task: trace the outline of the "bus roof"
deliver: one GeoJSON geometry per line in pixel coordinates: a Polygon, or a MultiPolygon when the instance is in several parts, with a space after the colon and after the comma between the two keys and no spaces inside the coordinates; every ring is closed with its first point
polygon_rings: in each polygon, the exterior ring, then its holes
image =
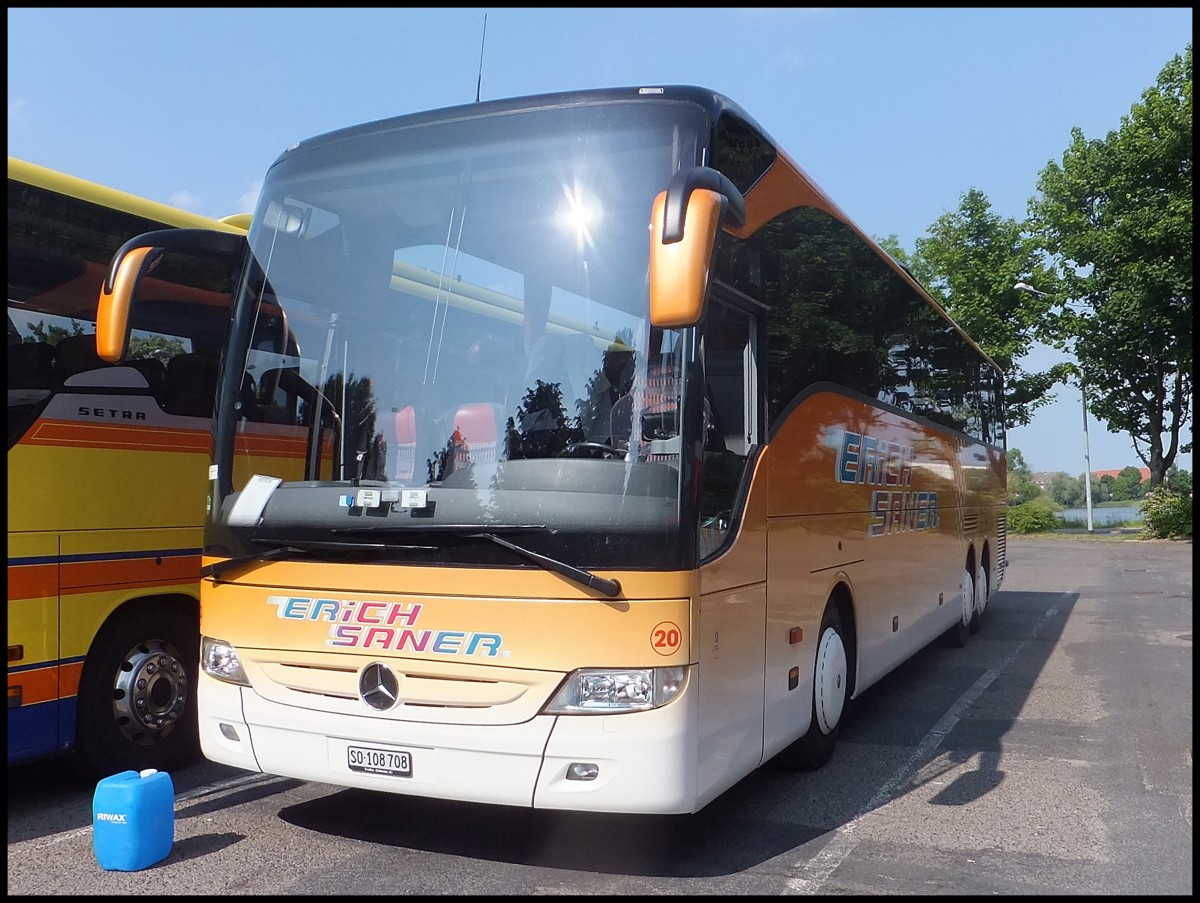
{"type": "Polygon", "coordinates": [[[245,233],[246,229],[237,221],[237,217],[247,217],[247,226],[249,214],[238,214],[225,218],[236,220],[231,223],[207,217],[154,201],[10,156],[8,158],[8,178],[59,193],[88,200],[150,220],[167,223],[177,227],[211,229],[229,232],[245,233]]]}
{"type": "Polygon", "coordinates": [[[596,103],[673,101],[693,104],[701,108],[713,119],[725,111],[733,112],[769,138],[768,134],[741,106],[721,93],[703,87],[688,85],[668,85],[664,86],[637,86],[572,90],[496,99],[408,113],[343,128],[302,140],[284,152],[281,157],[296,147],[308,147],[355,136],[439,121],[470,118],[545,108],[557,108],[596,103]]]}

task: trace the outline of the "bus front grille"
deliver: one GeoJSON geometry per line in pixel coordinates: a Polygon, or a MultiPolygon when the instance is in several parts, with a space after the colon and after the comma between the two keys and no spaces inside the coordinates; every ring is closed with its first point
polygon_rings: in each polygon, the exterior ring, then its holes
{"type": "Polygon", "coordinates": [[[277,649],[249,654],[242,650],[242,660],[254,692],[270,701],[314,710],[412,721],[483,724],[515,723],[533,718],[560,683],[562,674],[502,668],[488,665],[405,660],[331,653],[302,653],[280,654],[277,649]],[[358,680],[364,668],[372,662],[380,662],[396,676],[398,702],[381,713],[363,703],[358,680]]]}

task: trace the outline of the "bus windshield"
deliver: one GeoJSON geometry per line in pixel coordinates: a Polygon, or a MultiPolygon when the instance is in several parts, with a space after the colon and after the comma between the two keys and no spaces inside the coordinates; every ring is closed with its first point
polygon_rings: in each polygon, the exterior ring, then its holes
{"type": "MultiPolygon", "coordinates": [[[[213,507],[237,554],[276,537],[295,544],[402,532],[426,535],[391,554],[407,561],[485,560],[520,563],[494,543],[462,543],[461,536],[483,527],[529,530],[521,545],[583,565],[678,567],[690,545],[680,537],[681,438],[689,331],[651,328],[648,312],[648,222],[653,199],[679,167],[695,165],[704,117],[686,105],[582,105],[544,108],[505,116],[469,116],[384,130],[338,132],[286,152],[268,174],[249,237],[254,261],[235,312],[235,352],[244,362],[240,399],[219,409],[239,412],[241,427],[260,421],[323,429],[323,439],[310,441],[308,480],[272,486],[269,495],[235,492],[213,507]],[[282,309],[291,336],[281,343],[278,319],[260,313],[282,309]]],[[[231,467],[236,433],[231,429],[217,452],[218,463],[231,467]]]]}

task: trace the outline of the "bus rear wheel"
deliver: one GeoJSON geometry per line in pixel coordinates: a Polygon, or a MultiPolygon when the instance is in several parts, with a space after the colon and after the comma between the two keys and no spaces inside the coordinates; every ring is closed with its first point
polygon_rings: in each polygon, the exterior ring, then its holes
{"type": "Polygon", "coordinates": [[[836,604],[832,600],[826,605],[818,635],[811,704],[811,721],[808,731],[788,748],[789,763],[802,770],[815,770],[828,762],[833,753],[847,707],[849,692],[849,664],[841,617],[836,604]]]}
{"type": "Polygon", "coordinates": [[[97,637],[87,656],[77,699],[76,766],[85,776],[95,779],[126,770],[172,770],[199,757],[195,695],[199,655],[198,624],[182,600],[135,605],[116,613],[97,637]]]}

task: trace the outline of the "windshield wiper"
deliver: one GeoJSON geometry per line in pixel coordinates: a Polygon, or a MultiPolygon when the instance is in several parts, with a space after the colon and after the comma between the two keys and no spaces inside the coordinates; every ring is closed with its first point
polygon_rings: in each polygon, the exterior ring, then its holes
{"type": "Polygon", "coordinates": [[[201,569],[201,577],[210,576],[214,579],[219,579],[228,571],[259,562],[300,557],[315,551],[353,551],[386,552],[420,550],[430,550],[437,547],[425,545],[385,543],[296,541],[279,542],[263,539],[254,539],[255,543],[276,546],[260,553],[256,553],[216,562],[201,569]]]}
{"type": "Polygon", "coordinates": [[[305,554],[303,549],[285,545],[258,553],[227,559],[202,567],[200,576],[220,579],[222,574],[258,562],[295,557],[305,554]]]}
{"type": "Polygon", "coordinates": [[[615,597],[621,593],[621,586],[618,580],[599,577],[589,572],[517,545],[501,538],[490,532],[478,532],[465,535],[485,539],[512,551],[554,572],[564,576],[588,588],[597,590],[608,597],[615,597]]]}
{"type": "MultiPolygon", "coordinates": [[[[352,541],[293,541],[289,542],[279,541],[277,547],[263,552],[222,561],[205,567],[201,574],[216,579],[229,570],[260,561],[300,556],[313,551],[363,551],[386,552],[436,549],[436,546],[412,544],[352,541]]],[[[443,533],[488,540],[573,581],[587,588],[596,590],[608,597],[618,596],[622,590],[619,581],[602,577],[510,542],[490,532],[478,531],[466,525],[441,525],[424,531],[432,534],[443,533]]],[[[527,532],[531,530],[546,530],[545,525],[505,525],[499,528],[514,532],[527,532]]],[[[272,540],[254,539],[259,544],[273,544],[272,540]]]]}

